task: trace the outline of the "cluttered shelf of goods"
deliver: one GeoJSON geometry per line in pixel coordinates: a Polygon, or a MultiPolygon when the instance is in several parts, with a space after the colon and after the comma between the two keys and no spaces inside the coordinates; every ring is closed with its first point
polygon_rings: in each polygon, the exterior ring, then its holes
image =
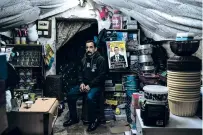
{"type": "Polygon", "coordinates": [[[7,54],[9,60],[8,61],[16,68],[35,68],[39,67],[42,68],[43,66],[43,62],[41,60],[42,55],[41,55],[43,51],[43,47],[42,45],[32,44],[5,44],[7,45],[3,45],[1,49],[2,49],[2,52],[4,52],[8,54],[8,56],[7,54]],[[9,55],[10,53],[10,57],[9,55]]]}
{"type": "Polygon", "coordinates": [[[8,55],[6,55],[8,63],[7,65],[9,68],[8,67],[8,72],[12,72],[13,74],[13,79],[15,78],[18,83],[13,89],[15,90],[11,93],[14,94],[14,97],[18,97],[24,93],[34,93],[38,95],[36,96],[42,96],[43,90],[43,82],[45,74],[44,64],[43,59],[43,47],[42,45],[32,44],[6,44],[1,47],[1,51],[6,53],[8,55]]]}
{"type": "Polygon", "coordinates": [[[200,40],[185,40],[185,38],[179,38],[181,34],[188,35],[183,33],[177,34],[176,41],[170,41],[170,47],[175,56],[168,58],[166,51],[159,45],[157,46],[152,43],[143,44],[141,45],[139,40],[139,30],[130,31],[128,30],[107,30],[107,34],[106,40],[108,59],[109,71],[108,78],[105,83],[105,88],[106,104],[113,106],[112,113],[114,110],[117,118],[121,115],[130,125],[132,131],[126,131],[125,134],[148,135],[170,134],[179,135],[189,135],[194,132],[200,135],[202,132],[202,101],[201,82],[201,59],[191,55],[196,52],[200,44],[200,40]],[[187,123],[186,121],[191,121],[191,123],[187,123]]]}

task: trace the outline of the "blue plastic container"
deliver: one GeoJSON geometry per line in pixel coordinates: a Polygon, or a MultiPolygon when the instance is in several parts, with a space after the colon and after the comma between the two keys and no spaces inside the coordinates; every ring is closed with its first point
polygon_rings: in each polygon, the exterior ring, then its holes
{"type": "Polygon", "coordinates": [[[127,76],[123,76],[123,79],[124,87],[130,87],[136,89],[137,89],[139,85],[138,78],[136,75],[125,75],[127,76]]]}

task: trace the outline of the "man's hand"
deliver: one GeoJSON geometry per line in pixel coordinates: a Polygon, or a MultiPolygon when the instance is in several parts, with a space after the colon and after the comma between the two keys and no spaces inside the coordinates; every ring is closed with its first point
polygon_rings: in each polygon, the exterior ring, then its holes
{"type": "Polygon", "coordinates": [[[88,92],[90,89],[89,85],[86,85],[85,88],[85,92],[88,92]]]}
{"type": "Polygon", "coordinates": [[[84,83],[83,82],[80,86],[80,92],[84,92],[85,91],[85,87],[86,87],[84,83]]]}

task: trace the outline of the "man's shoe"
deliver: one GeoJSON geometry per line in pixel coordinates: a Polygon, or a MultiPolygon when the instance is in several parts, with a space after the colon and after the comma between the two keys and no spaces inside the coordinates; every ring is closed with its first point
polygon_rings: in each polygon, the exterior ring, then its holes
{"type": "Polygon", "coordinates": [[[99,125],[99,123],[97,119],[96,118],[95,122],[89,124],[88,129],[87,127],[87,132],[91,132],[95,130],[96,130],[99,125]]]}
{"type": "Polygon", "coordinates": [[[69,126],[79,123],[79,120],[77,119],[75,120],[71,119],[70,119],[66,121],[63,123],[64,128],[65,127],[69,126]]]}

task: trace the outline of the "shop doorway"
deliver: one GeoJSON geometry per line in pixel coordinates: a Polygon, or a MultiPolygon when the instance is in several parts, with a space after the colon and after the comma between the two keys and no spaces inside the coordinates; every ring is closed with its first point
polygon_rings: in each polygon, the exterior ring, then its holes
{"type": "Polygon", "coordinates": [[[57,42],[56,47],[57,51],[56,52],[56,70],[57,74],[61,74],[63,77],[63,89],[66,90],[71,87],[77,85],[78,72],[77,72],[79,64],[85,53],[85,42],[88,40],[93,40],[95,35],[96,37],[98,34],[98,25],[97,20],[93,19],[63,19],[59,18],[61,19],[56,19],[56,32],[57,30],[56,41],[57,42]]]}

